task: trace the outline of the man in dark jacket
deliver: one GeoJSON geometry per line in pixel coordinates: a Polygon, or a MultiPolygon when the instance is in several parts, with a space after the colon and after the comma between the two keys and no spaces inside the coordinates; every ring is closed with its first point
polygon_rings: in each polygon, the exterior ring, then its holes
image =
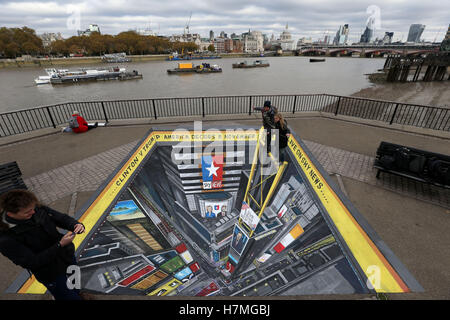
{"type": "Polygon", "coordinates": [[[76,234],[84,233],[84,226],[76,220],[68,216],[45,206],[40,205],[35,195],[27,190],[12,190],[7,192],[0,197],[0,252],[14,263],[30,271],[52,294],[56,300],[81,300],[79,290],[67,288],[67,268],[71,265],[76,265],[76,261],[74,256],[75,248],[72,242],[76,234]],[[71,231],[64,236],[58,232],[57,227],[63,229],[71,231]]]}
{"type": "Polygon", "coordinates": [[[263,126],[264,128],[267,132],[267,137],[266,141],[267,145],[267,152],[270,152],[271,148],[271,139],[272,129],[276,128],[275,127],[275,124],[274,117],[277,112],[277,108],[271,105],[271,101],[267,99],[264,103],[263,108],[254,108],[257,110],[261,110],[262,114],[263,126]]]}

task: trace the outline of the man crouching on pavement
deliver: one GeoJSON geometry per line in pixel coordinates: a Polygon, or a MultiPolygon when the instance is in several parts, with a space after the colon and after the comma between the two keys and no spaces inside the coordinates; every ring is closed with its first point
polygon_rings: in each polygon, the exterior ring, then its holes
{"type": "Polygon", "coordinates": [[[82,234],[85,230],[84,225],[67,215],[40,204],[35,195],[31,191],[17,189],[6,192],[0,198],[0,252],[14,263],[30,271],[50,292],[56,300],[82,300],[78,289],[69,289],[67,285],[67,268],[72,265],[76,265],[74,253],[76,248],[72,242],[76,234],[82,234]],[[65,235],[59,234],[57,227],[70,231],[65,235]]]}

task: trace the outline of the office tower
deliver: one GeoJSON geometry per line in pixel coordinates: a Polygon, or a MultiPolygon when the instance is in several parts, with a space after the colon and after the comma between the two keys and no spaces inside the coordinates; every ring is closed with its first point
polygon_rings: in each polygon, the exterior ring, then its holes
{"type": "Polygon", "coordinates": [[[419,42],[420,40],[420,38],[425,28],[425,25],[419,24],[412,24],[410,27],[408,35],[407,42],[419,42]]]}
{"type": "Polygon", "coordinates": [[[349,29],[348,24],[346,24],[344,25],[339,27],[339,28],[334,39],[333,44],[338,45],[347,44],[348,38],[349,29]]]}
{"type": "Polygon", "coordinates": [[[368,43],[370,42],[372,37],[373,37],[373,30],[366,26],[366,28],[364,32],[361,36],[360,41],[362,43],[368,43]]]}
{"type": "Polygon", "coordinates": [[[385,32],[385,34],[382,41],[383,44],[388,44],[392,43],[392,39],[394,34],[394,32],[385,32]]]}

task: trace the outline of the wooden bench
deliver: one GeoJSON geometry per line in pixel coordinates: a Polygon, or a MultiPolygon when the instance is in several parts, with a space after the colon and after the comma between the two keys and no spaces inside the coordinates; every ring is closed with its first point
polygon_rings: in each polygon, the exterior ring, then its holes
{"type": "Polygon", "coordinates": [[[22,179],[22,174],[19,168],[17,163],[15,162],[11,162],[4,164],[0,165],[0,194],[4,194],[3,193],[13,189],[28,189],[22,179]]]}
{"type": "Polygon", "coordinates": [[[378,180],[380,176],[380,172],[385,172],[427,183],[446,188],[450,188],[450,156],[426,151],[415,148],[395,144],[382,141],[377,150],[376,158],[374,162],[374,168],[378,170],[376,176],[378,180]]]}

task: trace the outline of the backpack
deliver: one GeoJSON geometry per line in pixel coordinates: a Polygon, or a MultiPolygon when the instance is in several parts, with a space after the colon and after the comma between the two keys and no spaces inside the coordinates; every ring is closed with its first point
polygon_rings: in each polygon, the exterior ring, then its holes
{"type": "Polygon", "coordinates": [[[79,124],[77,120],[77,116],[72,116],[68,121],[70,129],[71,128],[78,128],[79,126],[79,124]]]}
{"type": "Polygon", "coordinates": [[[419,175],[420,176],[422,176],[424,173],[425,166],[427,159],[425,156],[421,155],[412,155],[411,158],[411,160],[409,164],[409,170],[419,175]]]}
{"type": "Polygon", "coordinates": [[[408,148],[404,147],[400,147],[395,150],[394,155],[395,160],[395,164],[397,168],[403,171],[409,171],[409,164],[411,159],[410,155],[410,151],[408,148]]]}
{"type": "Polygon", "coordinates": [[[431,177],[434,182],[445,185],[450,185],[450,163],[445,161],[440,160],[434,157],[430,159],[429,166],[429,172],[431,177]]]}

